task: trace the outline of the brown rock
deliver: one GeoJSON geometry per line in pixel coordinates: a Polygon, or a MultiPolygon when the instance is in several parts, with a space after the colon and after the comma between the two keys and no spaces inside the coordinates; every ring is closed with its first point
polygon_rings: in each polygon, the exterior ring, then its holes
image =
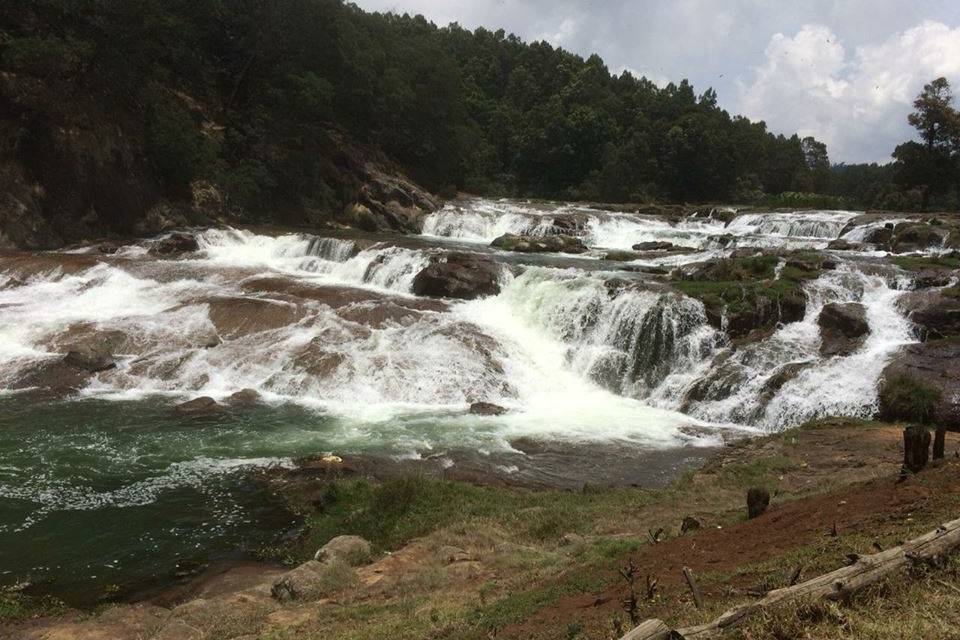
{"type": "Polygon", "coordinates": [[[822,356],[848,355],[857,349],[863,342],[869,333],[869,326],[866,320],[866,311],[864,305],[857,303],[831,303],[824,306],[818,318],[818,322],[821,332],[821,343],[820,352],[822,356]]]}
{"type": "Polygon", "coordinates": [[[460,253],[452,253],[424,268],[414,279],[412,288],[415,295],[446,298],[471,299],[499,294],[500,266],[490,260],[477,255],[460,253]]]}
{"type": "Polygon", "coordinates": [[[470,414],[484,416],[497,416],[507,413],[507,409],[501,406],[492,403],[484,402],[475,402],[470,405],[469,412],[470,414]]]}
{"type": "Polygon", "coordinates": [[[174,406],[174,411],[178,414],[186,416],[205,416],[214,415],[222,411],[223,407],[212,398],[206,396],[202,396],[174,406]]]}

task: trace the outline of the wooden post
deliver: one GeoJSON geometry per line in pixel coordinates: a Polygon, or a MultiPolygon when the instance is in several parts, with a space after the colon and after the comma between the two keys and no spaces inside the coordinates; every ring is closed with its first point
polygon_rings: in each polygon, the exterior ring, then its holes
{"type": "Polygon", "coordinates": [[[932,460],[939,460],[944,458],[945,450],[945,427],[941,426],[937,426],[934,436],[932,460]]]}
{"type": "Polygon", "coordinates": [[[682,570],[685,578],[692,593],[696,608],[701,609],[703,608],[703,599],[698,585],[690,569],[684,566],[682,570]]]}
{"type": "Polygon", "coordinates": [[[919,425],[911,425],[904,430],[904,466],[911,472],[916,473],[920,471],[925,467],[929,460],[930,434],[926,427],[919,425]]]}

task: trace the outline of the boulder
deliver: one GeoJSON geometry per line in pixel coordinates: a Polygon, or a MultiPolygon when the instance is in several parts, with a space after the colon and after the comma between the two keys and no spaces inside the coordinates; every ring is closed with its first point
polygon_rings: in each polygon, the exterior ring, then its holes
{"type": "Polygon", "coordinates": [[[55,359],[40,362],[18,376],[10,386],[13,390],[36,389],[57,396],[71,394],[84,387],[90,376],[90,372],[67,363],[64,359],[55,359]]]}
{"type": "Polygon", "coordinates": [[[324,565],[315,560],[306,562],[282,575],[271,587],[271,596],[280,602],[287,602],[304,599],[323,591],[324,575],[324,565]]]}
{"type": "Polygon", "coordinates": [[[955,277],[952,272],[946,270],[932,269],[927,269],[914,274],[912,283],[913,289],[918,290],[945,287],[949,285],[955,277]]]}
{"type": "Polygon", "coordinates": [[[91,373],[95,373],[114,368],[116,364],[112,352],[126,341],[127,335],[120,331],[95,331],[69,339],[61,345],[61,349],[66,351],[64,362],[69,365],[91,373]]]}
{"type": "Polygon", "coordinates": [[[207,396],[202,396],[174,406],[174,410],[177,414],[185,416],[204,416],[215,415],[222,411],[223,407],[212,398],[207,396]]]}
{"type": "Polygon", "coordinates": [[[232,406],[253,406],[259,404],[262,398],[259,392],[253,389],[246,388],[236,392],[230,395],[225,402],[232,406]]]}
{"type": "Polygon", "coordinates": [[[157,256],[168,256],[198,251],[199,247],[198,241],[193,235],[184,233],[173,233],[163,238],[156,240],[149,249],[149,254],[157,256]]]}
{"type": "Polygon", "coordinates": [[[841,251],[859,251],[864,249],[864,245],[861,243],[852,242],[842,239],[837,239],[830,242],[827,247],[828,250],[841,251]]]}
{"type": "Polygon", "coordinates": [[[747,504],[747,511],[748,519],[753,519],[763,514],[767,510],[770,500],[769,492],[765,489],[761,488],[752,488],[748,490],[746,498],[747,504]]]}
{"type": "Polygon", "coordinates": [[[960,336],[904,346],[884,370],[879,393],[881,419],[929,422],[955,430],[960,429],[960,336]]]}
{"type": "Polygon", "coordinates": [[[507,413],[507,409],[501,406],[492,403],[484,402],[475,402],[470,405],[469,413],[473,415],[488,416],[498,416],[507,413]]]}
{"type": "Polygon", "coordinates": [[[588,249],[579,238],[563,235],[533,236],[506,234],[495,239],[490,246],[508,251],[527,253],[555,252],[576,254],[585,253],[588,249]]]}
{"type": "Polygon", "coordinates": [[[905,311],[909,320],[916,326],[919,338],[924,341],[929,340],[937,340],[960,335],[960,298],[951,290],[930,290],[913,292],[902,297],[898,302],[898,306],[905,311]]]}
{"type": "Polygon", "coordinates": [[[869,333],[869,326],[866,319],[866,311],[864,305],[857,303],[831,303],[824,306],[818,318],[818,323],[821,333],[821,341],[820,352],[822,356],[848,355],[857,349],[864,341],[869,333]]]}
{"type": "Polygon", "coordinates": [[[893,231],[889,246],[894,253],[905,253],[943,246],[949,234],[947,230],[924,223],[908,222],[897,224],[893,231]]]}
{"type": "Polygon", "coordinates": [[[430,264],[414,277],[412,287],[413,293],[421,296],[464,299],[475,299],[479,297],[495,295],[500,292],[500,266],[488,259],[474,254],[452,253],[430,264]]]}
{"type": "Polygon", "coordinates": [[[351,535],[342,535],[332,539],[316,552],[314,560],[321,563],[331,562],[335,560],[340,560],[352,566],[365,563],[370,560],[372,549],[370,543],[362,537],[351,535]]]}
{"type": "Polygon", "coordinates": [[[633,245],[632,249],[636,251],[665,251],[673,249],[675,245],[673,243],[664,241],[649,241],[645,242],[641,242],[633,245]]]}

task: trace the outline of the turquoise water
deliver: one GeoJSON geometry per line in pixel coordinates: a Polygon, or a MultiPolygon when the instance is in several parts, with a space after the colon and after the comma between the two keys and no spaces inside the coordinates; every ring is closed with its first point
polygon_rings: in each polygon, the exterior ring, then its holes
{"type": "Polygon", "coordinates": [[[124,591],[167,580],[184,567],[215,558],[245,558],[297,525],[294,518],[283,509],[281,501],[245,473],[254,467],[285,463],[283,456],[316,451],[326,427],[323,417],[296,409],[253,409],[209,419],[185,421],[173,415],[169,403],[84,401],[35,403],[10,397],[0,400],[0,584],[7,585],[24,581],[75,602],[89,601],[108,591],[124,591]]]}

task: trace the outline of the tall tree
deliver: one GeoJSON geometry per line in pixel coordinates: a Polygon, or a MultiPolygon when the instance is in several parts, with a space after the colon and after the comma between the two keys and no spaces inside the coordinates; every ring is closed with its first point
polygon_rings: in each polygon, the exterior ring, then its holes
{"type": "Polygon", "coordinates": [[[919,187],[922,191],[921,210],[926,211],[931,195],[958,184],[958,157],[960,149],[960,117],[952,105],[953,97],[947,78],[940,77],[927,84],[914,102],[915,111],[908,116],[908,122],[918,130],[923,144],[907,142],[897,147],[893,155],[901,166],[901,178],[908,186],[919,187]]]}

